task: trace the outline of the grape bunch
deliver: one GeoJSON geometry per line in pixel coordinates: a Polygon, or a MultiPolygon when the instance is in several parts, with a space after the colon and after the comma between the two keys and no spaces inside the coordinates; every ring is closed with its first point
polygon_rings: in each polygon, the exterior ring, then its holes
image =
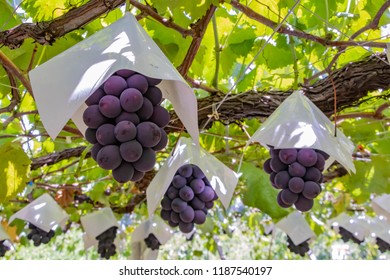
{"type": "Polygon", "coordinates": [[[9,248],[5,243],[6,240],[1,240],[0,243],[0,257],[4,257],[6,252],[10,250],[10,246],[9,248]]]}
{"type": "Polygon", "coordinates": [[[339,227],[339,234],[341,235],[342,239],[344,242],[348,242],[350,240],[355,243],[360,244],[365,240],[360,240],[355,237],[351,232],[347,230],[343,227],[339,227]]]}
{"type": "Polygon", "coordinates": [[[158,250],[161,244],[157,238],[156,238],[154,234],[150,233],[147,238],[144,239],[145,243],[147,247],[153,250],[158,250]]]}
{"type": "Polygon", "coordinates": [[[112,256],[116,254],[116,247],[114,243],[114,241],[116,237],[117,231],[117,227],[114,226],[109,228],[95,238],[98,240],[98,252],[102,258],[108,259],[112,256]]]}
{"type": "Polygon", "coordinates": [[[34,247],[35,246],[39,246],[42,244],[48,244],[52,237],[53,238],[55,234],[53,230],[51,230],[48,232],[45,231],[41,229],[30,223],[29,224],[29,229],[32,230],[28,233],[27,237],[29,240],[33,240],[34,247]]]}
{"type": "Polygon", "coordinates": [[[87,127],[85,134],[86,140],[93,145],[91,155],[101,168],[112,171],[113,178],[120,183],[142,180],[144,173],[154,168],[156,160],[156,151],[162,150],[167,145],[168,139],[164,128],[170,121],[169,113],[161,104],[163,99],[161,90],[156,86],[162,80],[151,78],[130,70],[124,69],[118,71],[104,82],[86,101],[87,107],[83,114],[83,120],[87,127]]]}
{"type": "Polygon", "coordinates": [[[194,227],[194,224],[204,224],[208,210],[212,208],[214,204],[214,202],[218,197],[216,193],[205,176],[202,170],[198,166],[191,164],[187,164],[180,167],[175,174],[175,175],[161,202],[162,209],[160,214],[163,220],[167,221],[171,227],[175,227],[179,226],[180,231],[184,233],[188,233],[192,231],[194,227]]]}
{"type": "MultiPolygon", "coordinates": [[[[390,244],[385,241],[382,239],[378,237],[376,237],[376,244],[377,244],[379,249],[381,253],[385,253],[386,251],[390,251],[390,244]]],[[[1,253],[0,255],[1,257],[1,253]]]]}
{"type": "Polygon", "coordinates": [[[310,210],[313,206],[313,199],[317,197],[321,191],[321,184],[323,180],[322,170],[324,170],[325,162],[329,157],[326,153],[320,150],[308,148],[294,149],[296,148],[284,149],[275,149],[270,146],[270,153],[271,157],[264,162],[264,171],[270,174],[270,180],[273,187],[282,190],[278,193],[277,200],[278,204],[283,208],[287,208],[294,205],[297,210],[304,212],[310,210]]]}
{"type": "Polygon", "coordinates": [[[289,236],[287,234],[288,249],[292,252],[296,254],[298,254],[303,257],[304,257],[306,253],[310,250],[308,241],[309,239],[305,241],[298,245],[295,245],[289,236]]]}

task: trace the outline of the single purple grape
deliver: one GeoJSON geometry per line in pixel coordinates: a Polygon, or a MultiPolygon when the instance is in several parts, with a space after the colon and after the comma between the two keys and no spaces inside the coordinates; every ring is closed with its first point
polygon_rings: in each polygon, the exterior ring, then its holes
{"type": "Polygon", "coordinates": [[[294,204],[296,209],[303,212],[309,211],[313,206],[314,202],[312,199],[308,199],[301,194],[298,199],[294,204]]]}
{"type": "Polygon", "coordinates": [[[287,164],[287,165],[292,163],[296,161],[297,159],[297,153],[298,155],[297,149],[281,149],[279,153],[279,158],[282,163],[287,164]]]}
{"type": "Polygon", "coordinates": [[[178,173],[182,176],[188,178],[192,175],[193,171],[192,166],[190,164],[186,164],[182,166],[178,169],[177,173],[178,173]]]}
{"type": "Polygon", "coordinates": [[[202,193],[206,185],[205,184],[203,180],[201,179],[193,179],[190,184],[190,186],[195,194],[199,194],[202,193]]]}
{"type": "Polygon", "coordinates": [[[110,77],[104,82],[103,87],[104,90],[107,95],[112,95],[119,96],[122,92],[124,90],[127,88],[127,84],[125,79],[123,77],[114,75],[110,77]]]}
{"type": "Polygon", "coordinates": [[[127,78],[136,73],[135,71],[127,69],[120,69],[122,70],[118,70],[116,73],[116,75],[120,76],[124,78],[127,78]]]}
{"type": "Polygon", "coordinates": [[[187,206],[184,210],[179,213],[180,219],[182,222],[187,223],[192,223],[195,215],[193,208],[189,206],[187,206]]]}
{"type": "Polygon", "coordinates": [[[161,90],[159,88],[152,86],[153,87],[149,87],[145,94],[144,92],[144,97],[145,97],[150,101],[153,106],[155,106],[161,103],[163,98],[161,90]]]}
{"type": "Polygon", "coordinates": [[[293,177],[289,180],[288,185],[289,190],[293,192],[298,194],[302,192],[304,188],[304,180],[300,177],[293,177]]]}
{"type": "Polygon", "coordinates": [[[268,158],[264,163],[263,166],[263,170],[268,174],[270,174],[274,171],[271,168],[270,164],[271,158],[268,158]]]}
{"type": "Polygon", "coordinates": [[[143,75],[138,73],[139,74],[134,74],[130,76],[127,80],[127,86],[130,88],[135,88],[139,90],[142,94],[146,92],[147,91],[149,86],[148,83],[147,79],[143,75]]]}
{"type": "Polygon", "coordinates": [[[100,99],[104,96],[105,96],[105,92],[100,88],[98,88],[95,92],[91,94],[85,102],[88,106],[95,105],[99,104],[100,99]]]}
{"type": "Polygon", "coordinates": [[[181,222],[179,224],[179,228],[181,232],[186,233],[190,233],[193,229],[194,228],[194,224],[193,223],[189,223],[181,222]]]}
{"type": "Polygon", "coordinates": [[[317,161],[317,154],[313,149],[307,148],[303,148],[298,151],[297,157],[297,161],[301,164],[306,167],[310,167],[314,165],[317,161]]]}
{"type": "Polygon", "coordinates": [[[287,170],[288,166],[280,161],[279,157],[272,157],[270,161],[270,166],[272,170],[273,171],[277,173],[280,171],[285,170],[287,170]]]}
{"type": "Polygon", "coordinates": [[[172,185],[177,188],[179,189],[185,186],[187,181],[186,178],[180,175],[175,175],[172,181],[172,185]]]}
{"type": "Polygon", "coordinates": [[[184,210],[187,206],[188,205],[186,201],[184,201],[180,198],[174,198],[176,199],[172,200],[171,206],[173,211],[177,212],[178,213],[179,213],[184,210]]]}

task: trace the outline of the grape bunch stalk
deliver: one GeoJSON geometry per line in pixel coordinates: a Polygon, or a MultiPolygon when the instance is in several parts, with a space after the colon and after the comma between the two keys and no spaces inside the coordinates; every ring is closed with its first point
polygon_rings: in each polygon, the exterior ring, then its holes
{"type": "Polygon", "coordinates": [[[5,241],[7,240],[1,240],[0,243],[0,257],[4,257],[6,253],[6,252],[10,250],[10,247],[5,244],[5,241]]]}
{"type": "Polygon", "coordinates": [[[270,153],[271,157],[264,162],[264,171],[270,174],[270,180],[273,187],[282,190],[278,193],[277,200],[278,204],[283,208],[287,208],[294,205],[296,209],[303,212],[308,211],[313,207],[314,200],[321,192],[321,184],[323,181],[323,174],[325,162],[329,157],[326,153],[320,150],[308,148],[303,148],[297,149],[293,148],[287,149],[275,149],[270,146],[270,153]]]}
{"type": "Polygon", "coordinates": [[[29,223],[29,229],[32,230],[28,233],[27,237],[28,239],[33,241],[34,246],[38,247],[39,246],[42,244],[46,244],[50,242],[50,240],[54,237],[55,233],[52,229],[48,232],[45,231],[37,227],[31,223],[29,223]]]}
{"type": "Polygon", "coordinates": [[[170,121],[169,113],[161,104],[163,99],[161,90],[157,87],[161,80],[148,77],[136,72],[126,69],[121,69],[107,79],[86,101],[87,107],[83,114],[83,120],[87,127],[85,134],[86,140],[93,145],[91,152],[92,157],[102,169],[111,170],[113,178],[120,183],[131,181],[136,182],[143,178],[144,174],[155,166],[156,158],[156,152],[164,149],[168,142],[168,138],[164,128],[170,121]]]}
{"type": "Polygon", "coordinates": [[[147,238],[144,239],[146,246],[152,250],[158,250],[161,244],[154,234],[150,233],[147,238]]]}
{"type": "Polygon", "coordinates": [[[386,253],[384,252],[390,251],[390,244],[388,243],[384,240],[378,237],[376,237],[376,243],[378,246],[378,248],[381,253],[386,253]]]}
{"type": "Polygon", "coordinates": [[[344,242],[348,242],[350,240],[355,243],[357,244],[361,244],[364,240],[360,240],[354,236],[354,234],[347,230],[343,227],[339,227],[339,234],[341,235],[342,239],[344,242]]]}
{"type": "Polygon", "coordinates": [[[298,245],[295,245],[289,236],[287,234],[287,241],[288,245],[287,245],[289,250],[294,253],[297,254],[298,254],[303,257],[304,257],[306,253],[310,250],[308,241],[309,239],[303,242],[298,245]]]}
{"type": "Polygon", "coordinates": [[[116,254],[116,247],[114,243],[114,241],[116,237],[117,231],[117,227],[114,226],[109,228],[95,238],[98,240],[98,252],[102,258],[108,259],[112,256],[116,254]]]}
{"type": "Polygon", "coordinates": [[[184,233],[190,233],[193,229],[195,224],[204,224],[208,210],[214,206],[214,202],[218,197],[215,191],[201,169],[197,166],[192,164],[187,164],[180,167],[177,171],[161,202],[161,206],[162,208],[160,214],[163,220],[167,221],[171,227],[179,227],[180,231],[184,233]]]}

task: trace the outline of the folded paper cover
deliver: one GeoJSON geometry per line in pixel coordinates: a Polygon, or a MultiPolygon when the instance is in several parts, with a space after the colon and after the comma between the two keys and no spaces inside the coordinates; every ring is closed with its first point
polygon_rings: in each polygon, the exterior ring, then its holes
{"type": "Polygon", "coordinates": [[[153,216],[142,223],[134,230],[131,240],[132,244],[132,259],[156,259],[158,256],[158,250],[152,250],[147,247],[144,240],[150,235],[148,234],[153,234],[159,241],[162,245],[166,243],[172,236],[172,231],[161,218],[157,216],[153,216]]]}
{"type": "Polygon", "coordinates": [[[32,224],[41,229],[48,232],[54,227],[58,225],[63,229],[69,217],[67,214],[57,203],[49,194],[45,193],[33,201],[25,207],[12,215],[9,221],[10,223],[16,218],[27,221],[32,224]]]}
{"type": "Polygon", "coordinates": [[[164,163],[149,185],[146,192],[147,196],[147,201],[149,216],[153,216],[153,214],[168,188],[176,172],[182,165],[189,164],[193,164],[199,167],[210,182],[211,185],[217,194],[225,209],[228,209],[235,188],[238,182],[238,175],[216,158],[197,145],[188,138],[182,137],[178,141],[175,149],[164,163]]]}
{"type": "Polygon", "coordinates": [[[361,241],[362,241],[367,237],[370,235],[370,231],[364,219],[360,218],[357,216],[350,216],[344,213],[341,213],[340,215],[332,219],[328,220],[328,225],[333,227],[336,232],[338,233],[339,231],[339,227],[342,227],[348,231],[353,234],[354,237],[361,241]]]}
{"type": "Polygon", "coordinates": [[[275,227],[279,228],[283,231],[290,237],[294,244],[294,245],[298,245],[309,239],[316,237],[315,233],[311,230],[310,226],[301,214],[297,212],[293,212],[284,218],[275,225],[275,227]]]}
{"type": "Polygon", "coordinates": [[[86,249],[90,247],[94,246],[98,244],[96,237],[108,229],[114,226],[119,228],[119,225],[110,207],[107,207],[94,212],[81,217],[80,220],[85,233],[83,237],[84,242],[84,246],[86,249]]]}
{"type": "Polygon", "coordinates": [[[271,145],[275,148],[310,148],[322,150],[330,156],[326,163],[326,168],[336,160],[349,171],[356,172],[352,157],[354,146],[352,142],[339,130],[337,130],[337,137],[334,136],[334,124],[325,116],[321,110],[300,91],[295,91],[280,104],[278,108],[274,111],[254,134],[251,138],[251,142],[258,142],[263,145],[271,145]]]}
{"type": "Polygon", "coordinates": [[[375,197],[372,202],[372,207],[375,212],[379,215],[382,215],[386,217],[389,222],[390,220],[390,194],[383,194],[383,195],[375,197]]]}
{"type": "Polygon", "coordinates": [[[132,254],[129,259],[134,260],[156,260],[158,257],[159,250],[153,250],[147,247],[145,243],[146,242],[135,242],[137,243],[132,243],[132,254]]]}
{"type": "Polygon", "coordinates": [[[376,237],[380,238],[389,244],[390,244],[390,223],[386,222],[386,218],[381,217],[381,218],[377,217],[377,216],[373,218],[365,216],[365,220],[367,224],[366,226],[369,230],[371,234],[371,237],[376,238],[376,237]]]}
{"type": "Polygon", "coordinates": [[[163,53],[153,41],[131,13],[126,13],[123,17],[107,27],[101,30],[29,72],[32,87],[37,106],[42,122],[50,137],[55,138],[71,117],[82,133],[87,129],[81,116],[86,107],[84,102],[102,83],[118,70],[123,69],[128,69],[139,72],[149,77],[163,79],[159,85],[164,97],[171,102],[176,113],[193,139],[197,141],[199,135],[196,97],[193,91],[163,53]]]}

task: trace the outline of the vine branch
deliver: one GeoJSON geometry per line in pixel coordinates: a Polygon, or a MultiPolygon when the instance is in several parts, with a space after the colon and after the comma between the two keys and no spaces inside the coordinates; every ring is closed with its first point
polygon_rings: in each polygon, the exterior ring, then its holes
{"type": "MultiPolygon", "coordinates": [[[[282,25],[276,32],[297,37],[316,42],[324,46],[331,47],[337,47],[360,46],[380,48],[386,48],[386,43],[380,42],[358,41],[333,41],[317,36],[298,30],[282,25]]],[[[238,10],[242,12],[249,17],[275,30],[278,25],[278,23],[271,20],[259,14],[247,6],[242,4],[237,0],[231,0],[230,4],[238,10]]]]}
{"type": "Polygon", "coordinates": [[[181,64],[178,68],[178,70],[182,76],[186,77],[189,69],[199,49],[201,42],[206,31],[208,25],[216,9],[216,7],[212,5],[209,8],[206,13],[193,27],[194,32],[193,39],[187,52],[186,56],[181,64]]]}

